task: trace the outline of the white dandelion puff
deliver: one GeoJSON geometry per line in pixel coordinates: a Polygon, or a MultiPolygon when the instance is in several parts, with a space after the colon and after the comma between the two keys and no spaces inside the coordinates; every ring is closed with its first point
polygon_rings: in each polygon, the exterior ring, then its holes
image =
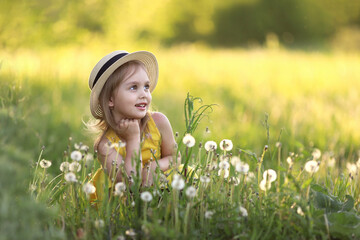
{"type": "Polygon", "coordinates": [[[251,181],[255,179],[255,174],[252,172],[248,172],[246,175],[246,181],[251,181]]]}
{"type": "Polygon", "coordinates": [[[105,224],[104,220],[100,219],[96,219],[94,223],[95,227],[98,228],[102,228],[106,225],[105,224]]]}
{"type": "Polygon", "coordinates": [[[357,169],[357,164],[351,163],[347,162],[349,163],[346,163],[346,167],[348,171],[352,176],[356,175],[358,168],[357,169]]]}
{"type": "Polygon", "coordinates": [[[95,193],[96,189],[94,185],[93,184],[88,182],[89,183],[85,183],[83,186],[83,190],[87,195],[95,193]]]}
{"type": "Polygon", "coordinates": [[[290,168],[291,167],[292,167],[294,163],[293,159],[289,156],[289,158],[288,156],[286,160],[290,168]]]}
{"type": "Polygon", "coordinates": [[[75,161],[80,161],[82,158],[82,153],[80,151],[76,150],[72,152],[71,153],[70,158],[75,161]]]}
{"type": "Polygon", "coordinates": [[[194,146],[195,144],[195,138],[190,134],[186,134],[183,139],[183,142],[186,146],[190,148],[194,146]]]}
{"type": "Polygon", "coordinates": [[[262,191],[266,191],[270,189],[271,187],[271,183],[270,181],[266,181],[264,178],[260,183],[260,184],[259,186],[262,191]]]}
{"type": "Polygon", "coordinates": [[[297,212],[298,214],[302,216],[304,216],[304,213],[301,207],[299,206],[298,205],[297,212]]]}
{"type": "Polygon", "coordinates": [[[218,176],[223,176],[225,179],[229,177],[229,170],[227,169],[220,169],[218,172],[218,176]]]}
{"type": "Polygon", "coordinates": [[[87,151],[89,150],[89,147],[86,145],[81,145],[80,150],[87,151]]]}
{"type": "Polygon", "coordinates": [[[305,167],[305,171],[306,171],[310,173],[314,173],[318,171],[319,170],[319,166],[318,162],[314,160],[309,160],[311,161],[306,162],[305,167]]]}
{"type": "Polygon", "coordinates": [[[315,148],[312,153],[313,159],[314,160],[320,159],[321,155],[321,151],[319,149],[315,148]]]}
{"type": "Polygon", "coordinates": [[[51,161],[50,161],[43,159],[42,159],[39,164],[41,165],[39,166],[45,169],[48,168],[52,165],[51,161]]]}
{"type": "Polygon", "coordinates": [[[135,233],[134,229],[131,228],[127,230],[126,229],[125,234],[131,237],[135,237],[136,235],[136,231],[135,233]]]}
{"type": "Polygon", "coordinates": [[[59,165],[61,166],[59,167],[61,172],[65,172],[69,171],[69,164],[70,166],[69,162],[63,162],[59,165]]]}
{"type": "Polygon", "coordinates": [[[81,169],[81,164],[77,162],[73,162],[69,164],[69,170],[72,172],[79,172],[81,169]]]}
{"type": "Polygon", "coordinates": [[[191,186],[187,188],[185,192],[187,197],[192,198],[194,198],[195,197],[197,192],[195,187],[191,186]]]}
{"type": "Polygon", "coordinates": [[[224,151],[231,151],[233,147],[233,144],[231,140],[227,139],[223,139],[220,143],[220,149],[224,151]]]}
{"type": "Polygon", "coordinates": [[[185,182],[181,177],[180,175],[175,175],[173,180],[171,184],[174,189],[178,190],[182,190],[185,186],[185,182]]]}
{"type": "Polygon", "coordinates": [[[235,166],[239,163],[241,163],[241,159],[239,157],[235,156],[231,157],[230,163],[234,166],[235,166]]]}
{"type": "Polygon", "coordinates": [[[69,172],[64,175],[64,179],[68,182],[77,182],[76,176],[73,172],[69,172]]]}
{"type": "Polygon", "coordinates": [[[240,206],[239,208],[240,212],[243,217],[247,217],[248,216],[248,212],[244,207],[240,206]]]}
{"type": "Polygon", "coordinates": [[[94,159],[93,154],[91,153],[87,153],[85,157],[85,161],[88,162],[95,160],[94,159]]]}
{"type": "Polygon", "coordinates": [[[152,201],[153,197],[150,192],[146,191],[144,192],[142,192],[140,196],[141,198],[144,202],[148,202],[152,201]]]}
{"type": "Polygon", "coordinates": [[[200,182],[207,184],[210,183],[211,179],[207,176],[200,176],[200,182]]]}
{"type": "Polygon", "coordinates": [[[209,210],[205,212],[205,218],[207,219],[211,219],[214,213],[215,212],[209,210]]]}
{"type": "Polygon", "coordinates": [[[215,151],[217,149],[217,145],[216,142],[212,141],[207,141],[204,146],[205,150],[209,152],[210,151],[215,151]]]}
{"type": "Polygon", "coordinates": [[[249,171],[249,165],[246,163],[244,163],[240,161],[240,162],[236,164],[235,169],[236,171],[240,173],[245,174],[249,171]]]}
{"type": "Polygon", "coordinates": [[[219,164],[219,168],[223,170],[225,170],[229,169],[230,165],[227,161],[221,161],[219,164]]]}
{"type": "Polygon", "coordinates": [[[269,169],[265,171],[264,170],[263,177],[266,181],[273,182],[275,181],[277,177],[277,173],[272,169],[269,169]]]}

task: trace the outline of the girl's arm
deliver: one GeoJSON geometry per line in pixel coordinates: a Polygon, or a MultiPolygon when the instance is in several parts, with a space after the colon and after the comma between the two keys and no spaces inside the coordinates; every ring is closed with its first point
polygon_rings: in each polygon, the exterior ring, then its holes
{"type": "MultiPolygon", "coordinates": [[[[127,174],[129,176],[132,174],[136,174],[136,162],[132,163],[132,159],[136,154],[140,154],[140,158],[141,160],[140,143],[140,133],[138,121],[134,120],[127,120],[122,120],[119,124],[119,128],[120,134],[124,140],[126,144],[126,153],[125,159],[117,152],[115,148],[110,148],[108,144],[108,140],[104,135],[102,138],[97,148],[99,153],[98,155],[102,165],[108,175],[113,172],[113,168],[115,161],[118,168],[124,161],[124,167],[127,174]]],[[[119,170],[115,180],[117,182],[122,181],[122,176],[119,170]]]]}
{"type": "MultiPolygon", "coordinates": [[[[172,128],[170,123],[167,117],[163,114],[159,112],[153,112],[152,116],[159,131],[161,135],[162,140],[161,145],[161,159],[158,160],[159,165],[161,170],[165,171],[169,169],[171,161],[173,161],[174,152],[176,143],[174,137],[172,128]]],[[[152,184],[152,175],[155,171],[157,165],[155,161],[150,163],[150,171],[149,178],[147,184],[150,185],[152,184]]],[[[147,169],[143,169],[143,185],[147,178],[147,169]]]]}

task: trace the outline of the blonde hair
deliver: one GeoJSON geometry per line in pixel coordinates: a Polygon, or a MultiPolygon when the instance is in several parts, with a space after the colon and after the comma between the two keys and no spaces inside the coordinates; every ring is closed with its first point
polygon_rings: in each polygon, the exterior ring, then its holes
{"type": "MultiPolygon", "coordinates": [[[[96,122],[98,123],[92,124],[90,122],[90,128],[96,129],[100,134],[96,140],[94,146],[96,150],[98,145],[98,144],[105,133],[110,129],[116,132],[117,126],[109,107],[109,101],[112,96],[114,91],[120,84],[124,79],[132,75],[136,70],[136,68],[141,67],[146,71],[145,65],[139,61],[130,61],[122,65],[111,74],[103,87],[99,96],[99,102],[101,109],[103,113],[103,117],[96,122]]],[[[147,123],[151,113],[147,112],[144,118],[141,119],[140,124],[140,131],[141,137],[144,132],[148,132],[147,123]]]]}

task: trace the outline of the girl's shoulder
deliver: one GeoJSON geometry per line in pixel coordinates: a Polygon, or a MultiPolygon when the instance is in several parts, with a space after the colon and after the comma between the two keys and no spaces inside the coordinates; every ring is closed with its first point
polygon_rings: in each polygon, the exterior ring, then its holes
{"type": "Polygon", "coordinates": [[[168,119],[163,113],[159,112],[152,112],[151,115],[157,127],[160,131],[165,129],[169,127],[170,125],[170,123],[168,119]]]}

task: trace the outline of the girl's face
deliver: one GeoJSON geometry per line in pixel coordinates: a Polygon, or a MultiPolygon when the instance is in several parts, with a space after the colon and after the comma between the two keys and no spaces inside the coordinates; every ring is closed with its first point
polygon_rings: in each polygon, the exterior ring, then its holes
{"type": "Polygon", "coordinates": [[[129,70],[129,72],[113,92],[111,97],[109,101],[109,107],[113,109],[112,112],[115,122],[118,123],[122,119],[135,119],[139,120],[145,117],[147,111],[151,102],[152,98],[149,88],[150,86],[150,82],[147,74],[144,68],[140,65],[137,64],[132,66],[129,70]]]}

